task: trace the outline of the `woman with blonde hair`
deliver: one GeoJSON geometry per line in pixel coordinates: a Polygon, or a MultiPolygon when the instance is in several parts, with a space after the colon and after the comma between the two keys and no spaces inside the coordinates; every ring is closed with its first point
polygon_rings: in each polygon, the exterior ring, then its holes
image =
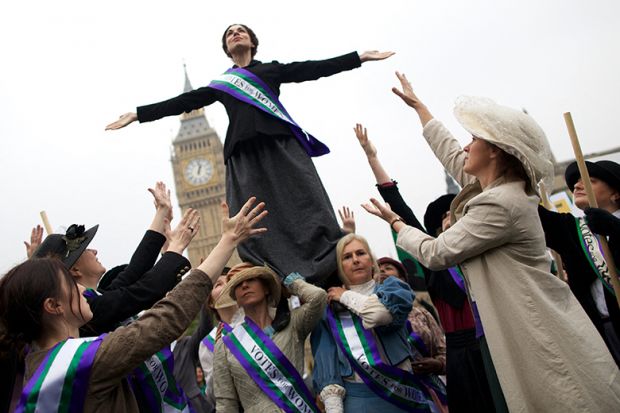
{"type": "Polygon", "coordinates": [[[340,240],[336,247],[338,273],[343,283],[343,287],[333,287],[328,290],[328,299],[331,305],[322,321],[312,334],[311,341],[315,363],[313,378],[315,388],[329,413],[342,412],[401,411],[438,411],[433,398],[440,397],[432,390],[433,384],[413,375],[412,370],[413,351],[408,342],[407,318],[412,308],[414,293],[406,283],[395,277],[389,277],[380,284],[375,282],[374,275],[379,273],[379,268],[366,239],[358,234],[349,234],[340,240]]]}
{"type": "Polygon", "coordinates": [[[487,343],[508,410],[523,412],[561,411],[566,412],[616,412],[620,403],[620,373],[600,336],[566,284],[550,273],[550,260],[537,210],[539,202],[538,182],[552,175],[553,170],[544,133],[532,118],[521,111],[502,106],[486,98],[464,97],[458,100],[455,109],[456,118],[472,136],[472,142],[463,148],[417,97],[405,76],[397,73],[403,90],[393,88],[394,92],[416,111],[422,123],[424,136],[437,157],[448,171],[464,188],[451,204],[452,226],[435,238],[415,228],[405,225],[389,207],[373,199],[366,209],[384,219],[398,233],[397,244],[430,269],[437,270],[460,264],[480,327],[484,333],[482,345],[487,343]]]}

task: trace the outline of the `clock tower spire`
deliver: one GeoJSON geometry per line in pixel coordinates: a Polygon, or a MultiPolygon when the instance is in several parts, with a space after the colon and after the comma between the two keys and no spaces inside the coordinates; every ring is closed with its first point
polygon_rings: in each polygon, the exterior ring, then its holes
{"type": "MultiPolygon", "coordinates": [[[[183,113],[180,117],[180,128],[172,143],[171,160],[178,202],[183,213],[189,208],[193,208],[199,211],[201,218],[200,230],[190,245],[188,252],[190,261],[194,267],[209,254],[219,240],[221,232],[220,204],[225,201],[225,170],[223,158],[223,146],[216,131],[209,125],[202,107],[187,113],[183,113]]],[[[193,90],[186,68],[184,63],[185,82],[184,87],[184,93],[193,90]]],[[[231,265],[240,261],[236,253],[231,260],[231,265]]]]}

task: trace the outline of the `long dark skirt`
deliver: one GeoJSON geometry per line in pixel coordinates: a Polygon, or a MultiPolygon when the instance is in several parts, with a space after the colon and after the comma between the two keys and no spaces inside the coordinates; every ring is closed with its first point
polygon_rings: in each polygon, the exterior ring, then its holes
{"type": "Polygon", "coordinates": [[[447,372],[448,404],[450,413],[468,413],[472,412],[487,413],[495,412],[494,404],[485,369],[479,343],[475,336],[475,329],[470,329],[446,333],[447,356],[446,365],[447,372]]]}
{"type": "Polygon", "coordinates": [[[256,196],[259,201],[264,201],[269,214],[260,224],[269,230],[264,234],[250,239],[240,245],[238,251],[241,259],[258,265],[267,264],[283,277],[292,272],[298,272],[310,282],[320,284],[336,270],[335,245],[343,235],[328,196],[311,159],[293,137],[259,136],[253,139],[240,142],[226,164],[226,197],[232,214],[236,214],[250,196],[256,196]]]}

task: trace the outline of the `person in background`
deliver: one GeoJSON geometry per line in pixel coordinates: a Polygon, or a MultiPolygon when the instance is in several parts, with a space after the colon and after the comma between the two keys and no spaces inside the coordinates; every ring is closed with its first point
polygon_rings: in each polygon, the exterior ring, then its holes
{"type": "MultiPolygon", "coordinates": [[[[448,390],[448,405],[451,413],[487,412],[491,413],[495,411],[479,343],[477,339],[473,314],[467,295],[466,287],[458,266],[434,271],[422,265],[429,294],[437,311],[445,336],[445,368],[448,390]]],[[[382,198],[405,223],[427,233],[434,238],[450,227],[450,205],[456,195],[446,193],[429,204],[424,215],[424,228],[400,194],[397,182],[390,177],[379,158],[377,149],[368,136],[367,129],[358,123],[354,130],[359,143],[363,150],[376,180],[376,186],[382,198]]],[[[381,277],[400,268],[396,265],[389,266],[389,262],[380,260],[381,277]]],[[[489,355],[487,355],[488,362],[492,366],[489,355]]]]}
{"type": "MultiPolygon", "coordinates": [[[[569,213],[557,213],[539,206],[538,211],[545,234],[546,245],[560,254],[571,290],[580,303],[603,338],[616,363],[620,367],[620,312],[605,258],[601,251],[596,234],[607,236],[613,233],[614,224],[613,217],[620,217],[620,164],[609,160],[603,160],[596,162],[585,161],[599,209],[587,209],[589,204],[576,162],[569,164],[565,172],[565,180],[568,188],[573,192],[575,205],[586,212],[585,218],[578,218],[569,213]]],[[[616,246],[612,250],[618,251],[618,245],[612,235],[609,246],[616,246]]]]}

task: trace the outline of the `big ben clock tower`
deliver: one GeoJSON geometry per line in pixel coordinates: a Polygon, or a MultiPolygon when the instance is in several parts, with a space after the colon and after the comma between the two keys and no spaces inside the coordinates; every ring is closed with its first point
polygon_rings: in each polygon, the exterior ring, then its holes
{"type": "MultiPolygon", "coordinates": [[[[209,124],[202,108],[181,115],[181,124],[178,132],[172,144],[171,159],[177,197],[183,214],[188,208],[193,208],[199,211],[201,218],[200,230],[190,245],[188,250],[190,263],[195,267],[199,265],[201,259],[205,259],[220,239],[221,230],[220,205],[225,199],[225,168],[223,158],[223,146],[216,132],[209,124]]],[[[185,82],[184,93],[193,90],[185,69],[185,82]]],[[[228,265],[234,265],[240,261],[236,252],[228,265]]]]}

